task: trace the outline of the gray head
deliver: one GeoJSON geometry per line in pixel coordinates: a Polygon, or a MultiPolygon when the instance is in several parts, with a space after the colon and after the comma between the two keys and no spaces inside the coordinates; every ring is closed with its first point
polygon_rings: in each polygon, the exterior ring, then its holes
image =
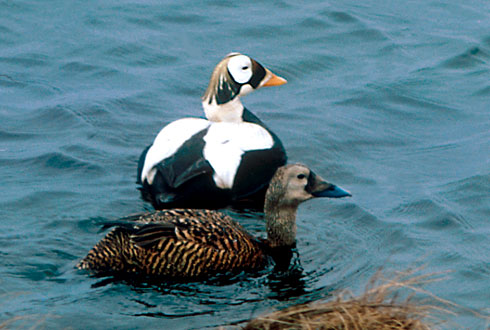
{"type": "MultiPolygon", "coordinates": [[[[216,108],[229,103],[235,100],[237,104],[240,96],[244,96],[252,91],[265,86],[275,86],[285,84],[286,80],[277,76],[253,59],[245,55],[238,53],[230,53],[218,63],[213,72],[207,89],[202,98],[204,108],[209,119],[214,121],[214,117],[219,117],[219,115],[215,114],[216,108]]],[[[237,108],[244,107],[239,104],[233,108],[237,108]]]]}
{"type": "Polygon", "coordinates": [[[267,222],[267,229],[269,241],[272,247],[281,246],[293,245],[295,241],[296,231],[296,221],[295,223],[297,209],[300,203],[313,198],[322,197],[338,198],[352,196],[349,192],[333,184],[327,182],[304,165],[300,164],[291,164],[278,168],[269,185],[266,195],[264,209],[267,222]]]}
{"type": "Polygon", "coordinates": [[[350,193],[335,185],[327,182],[303,164],[290,164],[281,167],[277,170],[270,183],[266,196],[266,204],[274,204],[280,206],[292,206],[296,207],[302,202],[317,197],[323,197],[338,198],[351,196],[350,193]]]}

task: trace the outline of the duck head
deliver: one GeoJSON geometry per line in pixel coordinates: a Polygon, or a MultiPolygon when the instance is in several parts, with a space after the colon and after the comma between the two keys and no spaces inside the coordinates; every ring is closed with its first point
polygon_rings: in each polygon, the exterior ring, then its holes
{"type": "Polygon", "coordinates": [[[328,182],[304,165],[300,164],[290,164],[281,167],[277,170],[270,183],[265,198],[265,203],[264,208],[269,245],[272,247],[291,246],[295,244],[296,230],[296,215],[299,204],[310,199],[322,197],[338,198],[352,196],[349,192],[335,185],[328,182]]]}
{"type": "Polygon", "coordinates": [[[245,55],[238,53],[230,53],[216,66],[213,72],[207,89],[202,98],[203,107],[207,118],[211,121],[222,122],[238,122],[242,121],[243,106],[239,98],[261,87],[268,86],[278,86],[286,83],[286,80],[274,74],[269,70],[253,59],[245,55]]]}

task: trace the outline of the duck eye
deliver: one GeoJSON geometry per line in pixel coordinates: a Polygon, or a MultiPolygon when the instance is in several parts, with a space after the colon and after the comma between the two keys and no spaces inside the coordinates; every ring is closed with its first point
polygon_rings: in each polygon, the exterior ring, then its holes
{"type": "Polygon", "coordinates": [[[297,175],[298,180],[299,179],[303,179],[307,177],[303,174],[301,174],[297,175]]]}
{"type": "Polygon", "coordinates": [[[247,66],[244,66],[243,65],[242,70],[246,70],[250,67],[247,66]]]}

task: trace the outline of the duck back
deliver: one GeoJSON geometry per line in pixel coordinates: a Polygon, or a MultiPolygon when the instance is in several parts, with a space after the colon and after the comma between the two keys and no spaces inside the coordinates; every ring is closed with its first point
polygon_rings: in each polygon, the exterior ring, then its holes
{"type": "MultiPolygon", "coordinates": [[[[244,108],[243,117],[244,123],[216,123],[208,122],[209,126],[200,125],[198,130],[174,150],[168,151],[168,144],[157,141],[159,137],[161,142],[164,128],[153,144],[146,149],[140,157],[138,168],[138,181],[143,199],[149,201],[157,209],[190,207],[195,208],[219,208],[224,206],[263,208],[264,196],[269,182],[277,168],[285,164],[287,160],[286,152],[279,138],[252,113],[244,108]],[[163,154],[163,159],[155,158],[155,154],[163,154]]],[[[167,140],[173,140],[170,135],[167,140]]],[[[185,125],[181,128],[186,129],[185,125]]]]}
{"type": "Polygon", "coordinates": [[[79,263],[78,268],[87,269],[99,274],[118,273],[127,273],[140,275],[179,278],[194,278],[207,276],[218,273],[224,273],[232,271],[251,270],[262,267],[267,260],[263,251],[262,243],[244,231],[242,227],[227,216],[220,213],[207,210],[169,210],[133,216],[126,218],[92,249],[84,259],[79,263]]]}

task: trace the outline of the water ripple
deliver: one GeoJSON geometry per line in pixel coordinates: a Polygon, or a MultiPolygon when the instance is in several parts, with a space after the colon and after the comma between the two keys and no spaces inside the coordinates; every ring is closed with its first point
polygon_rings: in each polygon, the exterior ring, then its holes
{"type": "Polygon", "coordinates": [[[490,94],[490,85],[485,87],[484,87],[475,92],[475,95],[482,96],[489,96],[490,94]]]}
{"type": "Polygon", "coordinates": [[[308,17],[299,23],[299,26],[309,29],[327,29],[331,27],[332,25],[330,24],[322,18],[310,17],[308,17]]]}
{"type": "Polygon", "coordinates": [[[9,210],[18,215],[20,209],[28,209],[28,211],[23,211],[22,213],[25,217],[29,214],[36,215],[36,217],[39,213],[39,211],[45,208],[52,207],[54,211],[59,200],[67,200],[71,198],[79,198],[79,194],[69,190],[61,190],[57,191],[45,191],[27,192],[25,196],[12,201],[11,200],[0,203],[5,210],[9,210]]]}
{"type": "Polygon", "coordinates": [[[465,69],[474,68],[479,66],[488,64],[489,60],[490,60],[490,56],[489,52],[477,46],[474,46],[469,49],[463,53],[445,61],[442,64],[443,67],[451,69],[465,69]]]}
{"type": "Polygon", "coordinates": [[[52,59],[48,56],[41,54],[34,53],[26,54],[25,53],[21,55],[11,56],[4,56],[0,57],[0,62],[11,64],[24,67],[39,67],[48,66],[52,59]]]}
{"type": "Polygon", "coordinates": [[[441,204],[432,198],[430,199],[422,199],[399,205],[388,213],[388,216],[390,216],[406,223],[418,223],[419,225],[428,229],[437,230],[457,230],[461,228],[470,228],[470,224],[461,213],[459,214],[449,210],[445,204],[441,204]]]}
{"type": "Polygon", "coordinates": [[[72,61],[70,62],[65,64],[61,66],[61,70],[63,70],[69,73],[91,72],[95,71],[96,70],[100,68],[91,64],[87,64],[80,61],[72,61]]]}
{"type": "MultiPolygon", "coordinates": [[[[328,2],[256,1],[252,4],[217,0],[196,5],[190,1],[176,2],[42,2],[26,1],[0,1],[0,182],[0,229],[2,293],[23,292],[2,305],[1,318],[30,314],[56,315],[45,320],[45,328],[68,328],[80,321],[90,329],[109,323],[120,328],[201,328],[239,322],[275,309],[317,298],[329,298],[333,291],[346,288],[360,293],[373,273],[389,259],[397,270],[407,269],[413,261],[425,257],[431,271],[455,270],[450,280],[430,289],[438,296],[478,310],[488,305],[490,187],[488,110],[490,47],[488,4],[480,0],[473,3],[375,2],[328,2]],[[233,50],[243,51],[289,81],[288,85],[259,91],[244,99],[244,103],[282,138],[291,160],[307,163],[319,174],[352,191],[354,198],[342,200],[313,200],[299,208],[297,253],[290,271],[277,272],[268,267],[263,273],[217,281],[179,285],[104,281],[74,269],[76,262],[107,232],[99,232],[98,222],[153,208],[141,200],[134,181],[138,156],[165,123],[186,116],[203,116],[199,98],[213,68],[222,56],[233,50]]],[[[252,233],[265,238],[263,214],[228,212],[252,233]]],[[[467,328],[484,328],[473,316],[457,316],[467,328]]]]}
{"type": "Polygon", "coordinates": [[[30,140],[34,138],[39,135],[32,133],[12,132],[5,131],[0,129],[0,140],[3,141],[25,141],[30,140]]]}
{"type": "MultiPolygon", "coordinates": [[[[316,53],[318,54],[311,54],[307,57],[300,57],[294,58],[294,62],[291,62],[291,59],[287,62],[282,63],[277,66],[277,73],[285,76],[289,80],[294,82],[297,84],[312,74],[327,71],[344,62],[344,61],[341,57],[328,54],[316,53]]],[[[313,85],[314,90],[318,90],[318,86],[313,85]]]]}
{"type": "Polygon", "coordinates": [[[204,23],[208,22],[208,19],[204,16],[196,14],[188,13],[181,13],[177,15],[168,14],[164,14],[156,15],[154,18],[155,20],[167,23],[168,22],[182,24],[187,24],[204,23]]]}
{"type": "Polygon", "coordinates": [[[60,173],[57,169],[70,169],[70,171],[75,171],[82,170],[83,172],[87,171],[92,173],[92,175],[97,173],[101,174],[103,172],[101,166],[95,165],[88,162],[70,156],[63,153],[57,152],[50,153],[44,154],[43,155],[29,159],[23,159],[18,161],[24,164],[31,163],[33,168],[38,167],[42,171],[46,171],[47,174],[57,172],[55,173],[60,173]]]}
{"type": "Polygon", "coordinates": [[[347,12],[335,11],[327,11],[329,12],[325,12],[321,13],[324,14],[330,17],[334,20],[338,22],[345,23],[356,23],[360,21],[355,17],[347,12]]]}
{"type": "Polygon", "coordinates": [[[28,85],[26,83],[15,79],[8,75],[3,75],[5,74],[1,75],[0,76],[0,86],[8,88],[9,87],[15,87],[22,88],[28,85]]]}

